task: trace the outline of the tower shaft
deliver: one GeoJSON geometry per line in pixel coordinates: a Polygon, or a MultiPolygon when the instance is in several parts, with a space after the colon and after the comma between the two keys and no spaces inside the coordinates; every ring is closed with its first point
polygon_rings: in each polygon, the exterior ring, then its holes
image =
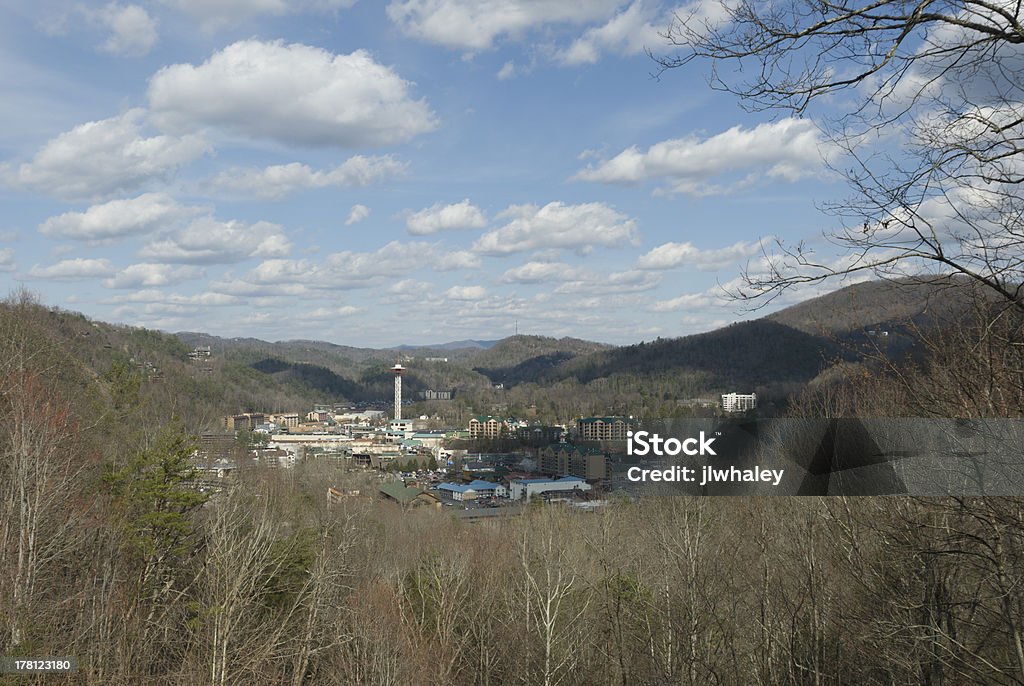
{"type": "Polygon", "coordinates": [[[402,391],[401,374],[395,374],[394,381],[394,420],[401,420],[401,399],[402,391]]]}

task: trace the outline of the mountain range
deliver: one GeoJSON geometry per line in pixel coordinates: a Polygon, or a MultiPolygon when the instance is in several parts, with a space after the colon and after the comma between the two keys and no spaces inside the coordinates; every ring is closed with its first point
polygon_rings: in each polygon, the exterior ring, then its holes
{"type": "Polygon", "coordinates": [[[760,318],[696,335],[616,346],[578,339],[520,335],[498,340],[463,340],[426,346],[413,344],[384,349],[362,348],[308,340],[270,342],[252,338],[223,338],[200,332],[167,333],[92,321],[77,313],[37,307],[36,323],[95,379],[104,380],[118,364],[143,378],[145,393],[153,402],[167,404],[192,424],[207,425],[218,415],[245,409],[270,411],[302,408],[319,401],[385,405],[391,398],[392,377],[388,370],[397,361],[407,368],[404,381],[407,398],[415,399],[425,389],[455,390],[458,403],[429,403],[422,410],[443,414],[498,411],[537,413],[553,420],[577,413],[672,412],[678,402],[730,391],[756,391],[777,403],[837,364],[858,361],[858,347],[868,343],[899,356],[913,348],[914,330],[969,302],[970,290],[959,280],[935,279],[911,283],[880,281],[852,285],[760,318]],[[210,346],[213,356],[190,360],[189,353],[199,346],[210,346]]]}

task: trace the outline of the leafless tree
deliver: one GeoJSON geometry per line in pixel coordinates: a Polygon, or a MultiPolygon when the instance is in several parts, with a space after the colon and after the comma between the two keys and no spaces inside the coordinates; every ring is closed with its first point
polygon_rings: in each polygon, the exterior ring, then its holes
{"type": "Polygon", "coordinates": [[[863,273],[887,276],[915,275],[932,271],[961,274],[980,284],[1011,307],[1024,311],[1024,199],[1017,191],[1024,174],[1024,22],[1020,4],[978,0],[718,0],[691,14],[678,14],[665,36],[681,49],[677,54],[657,59],[665,71],[705,57],[712,61],[711,85],[739,96],[746,107],[787,112],[796,116],[813,115],[830,140],[829,164],[852,184],[853,198],[825,206],[843,219],[844,228],[826,236],[839,248],[840,258],[818,254],[808,243],[780,243],[744,272],[745,285],[734,294],[762,305],[794,286],[863,273]]]}

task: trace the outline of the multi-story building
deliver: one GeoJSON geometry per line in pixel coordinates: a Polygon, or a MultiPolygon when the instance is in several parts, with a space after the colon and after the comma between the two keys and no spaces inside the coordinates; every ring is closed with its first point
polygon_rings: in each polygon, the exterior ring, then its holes
{"type": "Polygon", "coordinates": [[[561,426],[552,426],[536,424],[517,427],[516,436],[518,440],[528,445],[536,447],[542,446],[562,441],[565,433],[565,428],[561,426]]]}
{"type": "Polygon", "coordinates": [[[300,417],[298,413],[283,413],[285,414],[272,415],[271,420],[280,426],[289,427],[289,428],[298,426],[300,422],[300,417]]]}
{"type": "Polygon", "coordinates": [[[428,389],[420,393],[423,400],[452,400],[454,396],[454,390],[438,390],[428,389]]]}
{"type": "Polygon", "coordinates": [[[580,440],[588,441],[627,440],[627,432],[634,426],[634,420],[622,417],[588,417],[577,420],[577,432],[580,440]]]}
{"type": "Polygon", "coordinates": [[[209,432],[201,434],[197,453],[198,452],[200,456],[208,460],[217,459],[225,459],[231,457],[235,443],[235,436],[231,434],[217,434],[209,432]]]}
{"type": "Polygon", "coordinates": [[[722,394],[722,408],[725,413],[742,412],[749,410],[756,409],[757,405],[757,398],[756,393],[745,394],[734,393],[722,394]]]}
{"type": "Polygon", "coordinates": [[[549,446],[538,451],[538,468],[542,474],[558,477],[571,476],[581,478],[587,481],[601,481],[609,478],[608,457],[604,452],[587,447],[564,444],[549,446]]]}
{"type": "Polygon", "coordinates": [[[469,421],[469,429],[470,439],[475,440],[481,439],[490,440],[499,438],[507,432],[511,420],[499,417],[489,416],[476,416],[469,421]]]}
{"type": "Polygon", "coordinates": [[[251,412],[253,413],[244,413],[223,417],[221,421],[223,428],[233,431],[244,430],[254,431],[257,426],[266,422],[266,416],[262,413],[251,412]]]}

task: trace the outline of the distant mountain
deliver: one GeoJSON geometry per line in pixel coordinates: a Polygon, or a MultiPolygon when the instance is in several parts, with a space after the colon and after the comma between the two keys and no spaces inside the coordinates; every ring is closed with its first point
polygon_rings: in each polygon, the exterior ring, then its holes
{"type": "Polygon", "coordinates": [[[217,415],[244,409],[266,410],[296,409],[321,401],[388,403],[393,379],[388,369],[399,358],[407,369],[403,383],[411,400],[427,389],[456,391],[456,401],[448,405],[433,403],[428,411],[459,413],[507,406],[511,412],[541,407],[548,417],[570,418],[577,413],[618,411],[635,407],[647,412],[672,412],[678,401],[731,390],[763,390],[782,400],[834,365],[868,360],[860,351],[881,352],[896,360],[915,352],[917,327],[932,325],[949,316],[968,316],[967,306],[979,293],[962,279],[945,278],[906,283],[876,282],[857,284],[793,306],[758,320],[738,323],[703,334],[616,347],[581,339],[521,335],[497,341],[465,340],[434,345],[381,349],[352,347],[307,340],[270,342],[254,338],[224,338],[198,332],[166,333],[93,321],[79,314],[35,306],[34,323],[62,347],[88,377],[113,386],[128,372],[141,379],[144,398],[153,415],[182,415],[192,428],[215,426],[217,415]],[[189,352],[196,346],[211,346],[214,356],[190,361],[189,352]]]}
{"type": "Polygon", "coordinates": [[[713,388],[722,388],[737,385],[747,388],[777,382],[807,382],[843,354],[840,347],[826,338],[801,331],[777,322],[762,319],[733,324],[715,331],[673,339],[664,339],[594,352],[553,364],[535,378],[537,382],[548,383],[570,378],[586,384],[597,379],[617,375],[660,375],[682,371],[704,374],[713,388]]]}
{"type": "Polygon", "coordinates": [[[895,328],[900,330],[908,324],[924,325],[948,315],[966,306],[971,299],[981,293],[971,282],[959,277],[934,277],[925,279],[880,281],[873,281],[856,284],[797,304],[770,315],[766,319],[815,335],[823,334],[843,338],[848,334],[860,332],[866,329],[895,328]]]}
{"type": "Polygon", "coordinates": [[[476,368],[495,368],[510,367],[540,356],[556,354],[574,356],[611,348],[614,346],[568,337],[558,338],[530,335],[516,335],[501,340],[488,349],[473,356],[469,362],[476,368]]]}
{"type": "Polygon", "coordinates": [[[494,340],[478,340],[469,339],[430,345],[409,344],[397,346],[395,349],[400,350],[420,350],[425,349],[445,351],[475,349],[484,350],[489,349],[501,341],[500,339],[494,340]]]}

